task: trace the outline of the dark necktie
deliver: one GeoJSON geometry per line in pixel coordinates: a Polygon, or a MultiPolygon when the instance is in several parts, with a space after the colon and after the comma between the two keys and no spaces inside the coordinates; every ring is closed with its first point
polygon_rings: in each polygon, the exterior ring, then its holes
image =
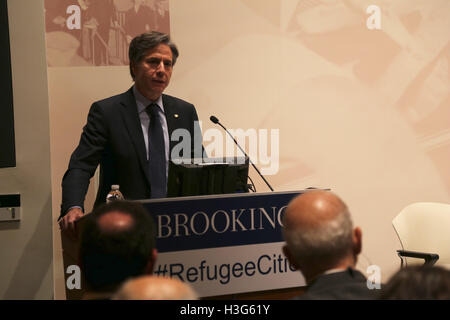
{"type": "Polygon", "coordinates": [[[160,107],[155,103],[151,103],[146,110],[150,119],[150,123],[148,131],[149,168],[151,187],[151,198],[161,198],[166,197],[167,178],[166,177],[166,155],[163,131],[160,120],[160,113],[158,109],[160,107]]]}

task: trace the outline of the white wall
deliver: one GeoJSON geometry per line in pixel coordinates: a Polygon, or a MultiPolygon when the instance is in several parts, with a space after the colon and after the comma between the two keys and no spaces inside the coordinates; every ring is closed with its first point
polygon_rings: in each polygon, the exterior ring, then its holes
{"type": "Polygon", "coordinates": [[[50,156],[49,114],[44,32],[43,0],[9,0],[8,5],[12,68],[16,150],[17,164],[15,168],[0,169],[0,194],[21,193],[21,221],[16,223],[0,222],[0,299],[53,299],[52,258],[52,222],[50,156]]]}

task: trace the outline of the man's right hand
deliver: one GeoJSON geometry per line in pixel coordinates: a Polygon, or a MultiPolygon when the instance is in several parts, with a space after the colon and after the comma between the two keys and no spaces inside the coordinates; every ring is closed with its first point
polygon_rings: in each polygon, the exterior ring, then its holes
{"type": "Polygon", "coordinates": [[[76,234],[75,226],[75,222],[79,219],[84,215],[82,210],[80,209],[82,208],[73,208],[69,210],[65,216],[61,218],[59,222],[60,228],[63,231],[68,231],[74,235],[76,234]]]}

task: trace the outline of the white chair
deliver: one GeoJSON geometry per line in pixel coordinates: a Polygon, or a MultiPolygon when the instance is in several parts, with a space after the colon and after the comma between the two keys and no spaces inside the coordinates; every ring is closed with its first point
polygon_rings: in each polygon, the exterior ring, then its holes
{"type": "Polygon", "coordinates": [[[410,258],[420,258],[425,260],[425,264],[435,264],[445,267],[450,267],[450,204],[425,202],[419,202],[407,206],[393,219],[392,223],[399,239],[403,250],[397,250],[403,266],[403,260],[406,264],[415,262],[410,258]]]}

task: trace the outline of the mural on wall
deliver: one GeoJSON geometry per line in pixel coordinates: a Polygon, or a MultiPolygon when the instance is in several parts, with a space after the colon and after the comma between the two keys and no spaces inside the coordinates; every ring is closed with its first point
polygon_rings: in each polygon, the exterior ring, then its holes
{"type": "Polygon", "coordinates": [[[155,30],[166,33],[170,33],[169,0],[45,0],[46,37],[47,47],[47,62],[49,67],[78,66],[120,66],[128,64],[128,47],[132,38],[141,33],[155,30]]]}
{"type": "MultiPolygon", "coordinates": [[[[393,2],[388,0],[356,0],[334,1],[314,0],[280,1],[272,12],[281,12],[279,20],[268,12],[261,11],[259,6],[250,0],[241,0],[245,5],[283,31],[285,36],[302,46],[302,68],[298,69],[297,82],[304,78],[305,82],[295,90],[297,96],[302,88],[314,82],[310,89],[317,90],[328,82],[331,87],[340,88],[339,95],[348,90],[341,101],[355,107],[347,110],[356,119],[358,108],[367,108],[367,117],[376,111],[370,106],[372,102],[378,101],[379,106],[378,114],[381,119],[390,112],[384,131],[390,132],[389,122],[398,116],[410,129],[414,136],[412,141],[431,161],[450,195],[450,169],[448,165],[450,154],[450,24],[449,16],[450,2],[443,0],[428,2],[418,0],[393,2]],[[380,24],[378,28],[369,28],[368,21],[372,13],[369,9],[374,3],[379,9],[380,24]],[[358,92],[364,92],[367,101],[365,105],[360,104],[364,99],[357,100],[358,92]],[[309,66],[313,62],[317,64],[308,79],[309,66]],[[349,82],[350,88],[342,88],[345,82],[349,82]],[[351,96],[351,103],[345,102],[351,96]]],[[[299,161],[295,155],[291,158],[281,155],[282,168],[275,179],[284,182],[292,181],[295,185],[295,177],[299,178],[299,171],[306,178],[317,173],[306,164],[299,161]]],[[[397,157],[394,153],[384,152],[387,161],[392,163],[397,157]]],[[[270,117],[262,122],[261,127],[273,122],[272,112],[270,117]]],[[[384,145],[388,146],[401,137],[396,137],[384,145]]],[[[328,112],[333,112],[329,105],[323,108],[328,112]]],[[[305,110],[301,109],[299,116],[305,116],[305,110]]],[[[376,133],[378,129],[374,127],[371,134],[376,133]]],[[[314,102],[316,109],[321,102],[314,102]]],[[[293,111],[291,107],[288,112],[292,116],[293,111]]],[[[274,111],[280,112],[277,104],[274,111]]],[[[295,86],[294,81],[287,86],[295,86]]]]}
{"type": "Polygon", "coordinates": [[[295,37],[311,50],[330,62],[342,68],[350,68],[353,76],[366,86],[384,98],[385,105],[397,110],[416,136],[417,141],[424,153],[429,156],[450,193],[450,170],[445,159],[450,159],[450,39],[448,14],[450,7],[448,2],[439,0],[431,3],[420,1],[399,2],[377,1],[384,19],[379,31],[375,32],[364,27],[365,21],[359,18],[373,1],[348,0],[340,2],[311,1],[299,2],[289,26],[295,37]],[[320,17],[323,22],[315,27],[321,30],[310,29],[312,19],[320,17]],[[328,50],[331,44],[333,51],[328,50]]]}

